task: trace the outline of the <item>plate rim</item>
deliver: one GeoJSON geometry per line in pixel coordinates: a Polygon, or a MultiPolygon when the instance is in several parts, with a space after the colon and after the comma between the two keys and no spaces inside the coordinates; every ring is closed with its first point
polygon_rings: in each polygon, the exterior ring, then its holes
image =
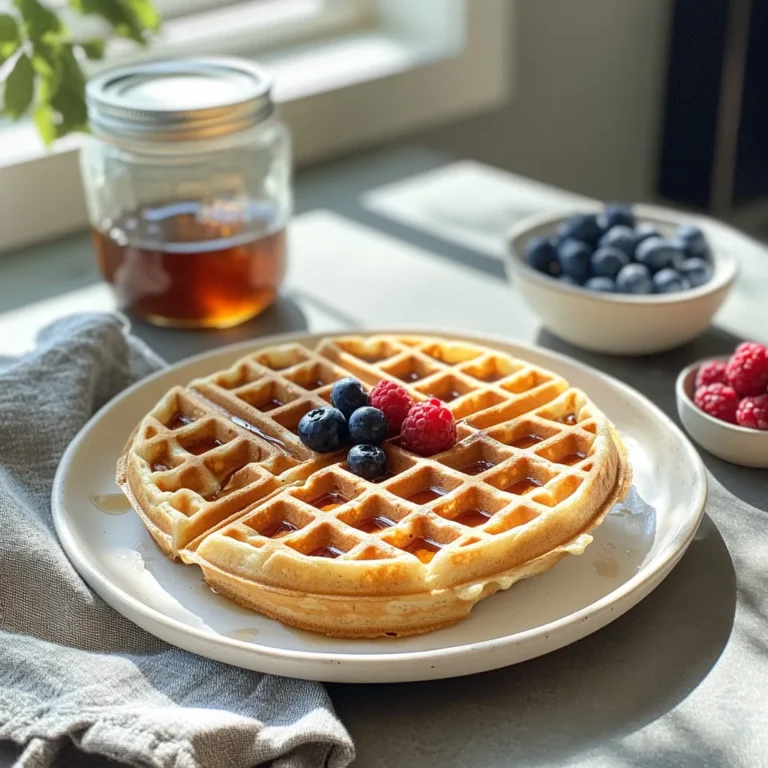
{"type": "MultiPolygon", "coordinates": [[[[626,383],[587,364],[563,354],[532,344],[496,335],[427,327],[390,326],[382,328],[354,328],[327,332],[297,331],[246,340],[208,350],[183,359],[135,382],[106,403],[88,419],[64,451],[56,471],[51,493],[51,509],[55,530],[65,553],[87,584],[117,611],[136,623],[122,608],[170,631],[190,636],[199,642],[228,647],[239,653],[246,649],[254,656],[266,656],[282,662],[332,664],[362,664],[374,667],[392,663],[403,664],[416,661],[443,661],[447,658],[463,658],[489,651],[526,644],[539,638],[549,641],[552,634],[580,624],[590,629],[565,642],[528,657],[533,658],[577,641],[600,629],[641,601],[661,583],[682,557],[693,539],[703,519],[708,491],[708,481],[703,461],[684,431],[651,400],[626,383]],[[292,650],[239,640],[192,626],[147,605],[118,586],[91,561],[68,527],[64,497],[68,468],[93,427],[132,394],[172,371],[221,355],[245,354],[267,346],[307,340],[360,334],[367,335],[393,334],[435,336],[478,343],[503,350],[512,347],[574,366],[587,374],[604,380],[644,408],[650,408],[665,427],[679,439],[697,476],[696,491],[689,505],[691,516],[687,526],[680,530],[656,558],[652,567],[642,568],[624,583],[593,603],[548,623],[510,635],[468,643],[425,650],[388,653],[349,653],[330,650],[292,650]],[[631,594],[650,584],[650,588],[635,602],[625,605],[631,594]],[[602,622],[597,619],[611,613],[615,615],[602,622]],[[619,605],[623,610],[613,611],[619,605]]],[[[155,632],[141,625],[146,631],[159,637],[155,632]]]]}

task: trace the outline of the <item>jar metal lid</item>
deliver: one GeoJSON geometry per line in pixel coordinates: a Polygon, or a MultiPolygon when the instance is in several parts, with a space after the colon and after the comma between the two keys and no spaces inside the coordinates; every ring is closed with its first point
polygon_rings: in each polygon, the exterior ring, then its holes
{"type": "Polygon", "coordinates": [[[213,138],[241,131],[267,119],[275,110],[271,96],[271,81],[260,68],[251,62],[233,58],[196,58],[140,63],[110,70],[88,82],[86,93],[90,126],[95,134],[107,139],[149,141],[189,141],[213,138]]]}

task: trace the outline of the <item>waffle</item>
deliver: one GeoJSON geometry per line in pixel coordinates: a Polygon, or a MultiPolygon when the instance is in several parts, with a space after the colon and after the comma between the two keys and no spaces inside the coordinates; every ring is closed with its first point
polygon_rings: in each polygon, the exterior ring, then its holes
{"type": "Polygon", "coordinates": [[[210,586],[241,604],[290,625],[341,637],[401,636],[431,631],[461,621],[479,600],[550,568],[568,553],[579,555],[592,540],[589,533],[628,491],[631,475],[624,448],[612,425],[584,394],[556,374],[492,349],[439,338],[388,335],[323,339],[314,350],[297,343],[270,348],[247,356],[228,369],[171,390],[135,430],[118,465],[118,482],[166,555],[200,566],[210,586]],[[384,444],[390,474],[375,484],[351,474],[344,463],[345,453],[318,455],[302,444],[296,433],[299,419],[312,408],[328,405],[332,382],[350,374],[370,387],[384,378],[399,382],[416,401],[439,396],[457,419],[458,442],[446,452],[425,459],[406,451],[395,437],[384,444]]]}

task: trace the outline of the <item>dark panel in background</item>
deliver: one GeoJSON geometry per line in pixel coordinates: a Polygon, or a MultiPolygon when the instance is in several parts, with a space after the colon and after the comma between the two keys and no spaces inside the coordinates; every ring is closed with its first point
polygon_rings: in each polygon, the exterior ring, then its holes
{"type": "Polygon", "coordinates": [[[733,205],[745,203],[768,195],[768,2],[764,0],[752,0],[748,46],[746,54],[746,64],[734,178],[733,205]]]}
{"type": "Polygon", "coordinates": [[[660,165],[659,192],[662,197],[696,207],[709,207],[721,81],[728,17],[729,0],[677,0],[674,6],[660,165]]]}
{"type": "Polygon", "coordinates": [[[674,7],[658,190],[662,197],[681,204],[701,208],[717,208],[716,213],[724,214],[735,207],[768,196],[768,2],[764,0],[676,0],[674,7]]]}

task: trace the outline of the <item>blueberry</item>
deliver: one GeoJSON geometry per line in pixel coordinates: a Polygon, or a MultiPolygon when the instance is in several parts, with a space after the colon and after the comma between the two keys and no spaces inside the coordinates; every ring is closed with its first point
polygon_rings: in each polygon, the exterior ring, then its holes
{"type": "Polygon", "coordinates": [[[615,279],[620,270],[630,262],[630,258],[625,252],[614,247],[601,247],[592,254],[591,262],[592,272],[594,276],[615,279]]]}
{"type": "Polygon", "coordinates": [[[675,260],[679,258],[681,253],[680,249],[674,241],[651,237],[643,241],[637,248],[635,254],[635,260],[646,266],[653,272],[670,267],[674,264],[675,260]]]}
{"type": "Polygon", "coordinates": [[[354,411],[369,404],[369,396],[359,381],[351,377],[347,377],[336,382],[333,386],[331,392],[331,401],[334,407],[341,411],[344,416],[348,420],[354,411]]]}
{"type": "Polygon", "coordinates": [[[647,267],[641,264],[631,263],[621,269],[616,278],[616,291],[629,294],[648,294],[652,292],[652,282],[650,273],[647,267]]]}
{"type": "Polygon", "coordinates": [[[646,222],[638,225],[634,230],[635,250],[640,243],[652,237],[660,238],[661,236],[659,232],[654,225],[646,222]]]}
{"type": "Polygon", "coordinates": [[[700,227],[693,225],[682,225],[678,228],[677,237],[682,243],[687,257],[692,258],[701,258],[707,261],[712,261],[712,256],[711,251],[705,235],[700,227]]]}
{"type": "Polygon", "coordinates": [[[382,449],[373,445],[356,445],[349,452],[347,458],[347,463],[349,470],[360,477],[370,481],[374,481],[385,477],[387,473],[387,459],[386,455],[382,449]]]}
{"type": "Polygon", "coordinates": [[[568,239],[575,239],[593,246],[594,247],[602,234],[602,230],[598,224],[596,214],[575,214],[568,219],[558,228],[558,243],[568,239]]]}
{"type": "Polygon", "coordinates": [[[590,264],[590,258],[592,254],[592,248],[584,242],[573,239],[566,239],[559,244],[557,248],[557,254],[560,265],[562,275],[566,275],[570,277],[579,284],[583,283],[589,276],[590,264]]]}
{"type": "Polygon", "coordinates": [[[372,444],[376,445],[382,443],[387,436],[389,428],[388,420],[382,411],[373,407],[368,406],[357,409],[349,418],[349,433],[352,440],[355,444],[372,444]]]}
{"type": "Polygon", "coordinates": [[[688,257],[685,250],[685,243],[680,238],[676,237],[670,239],[667,241],[674,250],[672,254],[672,260],[670,266],[675,270],[679,271],[682,264],[688,257]]]}
{"type": "Polygon", "coordinates": [[[542,237],[533,237],[527,243],[525,247],[525,260],[532,267],[538,271],[551,275],[556,275],[559,271],[559,267],[554,246],[549,239],[542,237]]]}
{"type": "Polygon", "coordinates": [[[590,290],[602,292],[615,292],[615,284],[613,280],[607,277],[592,277],[586,282],[584,287],[590,290]]]}
{"type": "Polygon", "coordinates": [[[315,451],[323,453],[334,451],[340,448],[349,436],[347,422],[340,410],[328,407],[314,409],[305,414],[301,419],[298,426],[299,437],[306,446],[315,451]]]}
{"type": "Polygon", "coordinates": [[[600,248],[611,246],[624,252],[630,259],[633,255],[636,244],[636,239],[635,232],[629,227],[622,225],[617,225],[606,232],[601,238],[599,242],[600,248]]]}
{"type": "Polygon", "coordinates": [[[692,287],[700,287],[709,281],[712,277],[713,273],[713,269],[711,264],[702,258],[695,257],[686,259],[680,264],[679,270],[682,276],[688,279],[692,287]]]}
{"type": "Polygon", "coordinates": [[[653,283],[653,289],[655,293],[672,293],[684,290],[684,284],[682,276],[675,269],[669,268],[664,268],[653,275],[652,281],[653,283]]]}
{"type": "Polygon", "coordinates": [[[598,224],[603,231],[607,231],[616,226],[622,225],[632,228],[635,226],[635,218],[634,214],[629,206],[617,203],[607,203],[604,208],[603,212],[598,215],[597,220],[598,224]]]}

